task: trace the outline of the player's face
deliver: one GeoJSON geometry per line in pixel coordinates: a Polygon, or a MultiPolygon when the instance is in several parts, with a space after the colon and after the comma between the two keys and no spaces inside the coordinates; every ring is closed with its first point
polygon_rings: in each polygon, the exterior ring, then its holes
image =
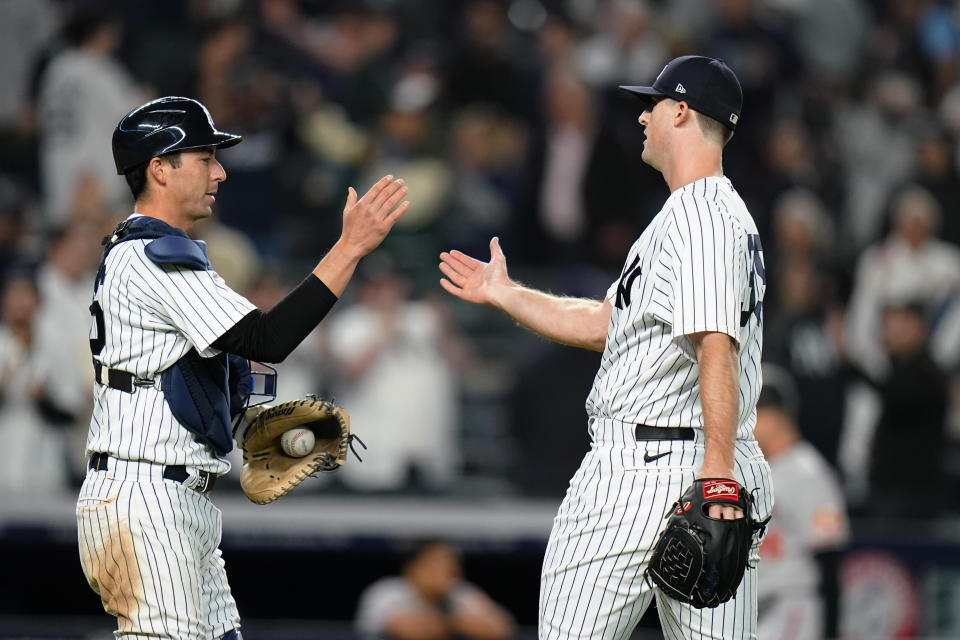
{"type": "Polygon", "coordinates": [[[181,166],[172,170],[173,179],[171,183],[178,210],[188,223],[210,216],[220,182],[226,179],[226,174],[221,164],[216,160],[214,148],[197,149],[181,152],[181,166]]]}
{"type": "Polygon", "coordinates": [[[667,106],[664,98],[658,96],[652,98],[651,105],[640,114],[638,121],[644,128],[645,138],[642,155],[643,161],[654,168],[660,169],[660,160],[666,134],[667,106]]]}

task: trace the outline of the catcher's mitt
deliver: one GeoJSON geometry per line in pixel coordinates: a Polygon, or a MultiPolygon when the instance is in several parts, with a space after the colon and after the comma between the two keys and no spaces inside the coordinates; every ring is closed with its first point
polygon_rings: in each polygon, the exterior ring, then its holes
{"type": "Polygon", "coordinates": [[[351,434],[348,412],[312,395],[308,395],[304,400],[286,402],[267,408],[257,407],[247,417],[249,424],[242,436],[243,458],[241,485],[244,492],[251,501],[260,504],[267,504],[288,493],[308,477],[319,471],[334,471],[343,465],[355,435],[351,434]],[[297,427],[310,428],[316,438],[313,450],[304,457],[290,457],[281,448],[281,436],[288,430],[297,427]]]}
{"type": "Polygon", "coordinates": [[[645,576],[670,597],[698,608],[715,607],[733,598],[745,572],[755,531],[762,530],[766,523],[752,520],[753,495],[733,479],[696,479],[667,514],[668,522],[655,544],[645,576]],[[744,517],[736,519],[715,519],[707,516],[708,507],[715,503],[735,505],[742,510],[744,517]]]}

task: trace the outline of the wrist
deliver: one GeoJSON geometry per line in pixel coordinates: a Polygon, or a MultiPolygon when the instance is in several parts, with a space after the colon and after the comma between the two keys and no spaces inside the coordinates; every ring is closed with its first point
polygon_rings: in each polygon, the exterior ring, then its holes
{"type": "Polygon", "coordinates": [[[342,235],[331,248],[327,255],[327,258],[333,257],[337,260],[349,264],[351,263],[355,265],[365,254],[358,247],[354,247],[344,240],[342,235]]]}
{"type": "Polygon", "coordinates": [[[509,315],[509,309],[512,308],[511,300],[517,295],[521,288],[518,284],[508,279],[506,283],[495,285],[490,288],[489,299],[489,305],[509,315]]]}
{"type": "Polygon", "coordinates": [[[352,274],[362,256],[358,255],[356,251],[352,250],[341,241],[337,241],[333,246],[316,266],[313,270],[312,273],[334,291],[337,296],[341,293],[335,290],[332,282],[327,282],[324,276],[340,273],[348,273],[352,274]]]}
{"type": "Polygon", "coordinates": [[[735,478],[733,461],[728,463],[720,461],[711,461],[705,460],[696,476],[697,479],[704,478],[720,478],[733,479],[735,478]]]}

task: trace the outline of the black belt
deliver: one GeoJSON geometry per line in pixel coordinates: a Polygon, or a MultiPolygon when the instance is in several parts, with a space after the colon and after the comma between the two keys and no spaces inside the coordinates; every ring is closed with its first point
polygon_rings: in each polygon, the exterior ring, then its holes
{"type": "Polygon", "coordinates": [[[95,379],[99,384],[123,391],[128,393],[132,393],[136,387],[148,387],[154,385],[154,379],[137,378],[134,374],[124,371],[109,368],[94,359],[93,363],[95,375],[95,379]]]}
{"type": "Polygon", "coordinates": [[[657,427],[639,424],[635,428],[635,438],[639,441],[664,440],[694,440],[694,429],[690,427],[657,427]]]}
{"type": "MultiPolygon", "coordinates": [[[[189,473],[185,465],[168,465],[164,467],[162,478],[172,480],[183,484],[189,477],[189,473]]],[[[204,471],[197,471],[198,484],[192,488],[199,493],[207,493],[211,491],[214,486],[217,477],[216,474],[204,471]]],[[[88,466],[90,470],[106,470],[110,455],[106,453],[98,452],[92,454],[88,466]]]]}

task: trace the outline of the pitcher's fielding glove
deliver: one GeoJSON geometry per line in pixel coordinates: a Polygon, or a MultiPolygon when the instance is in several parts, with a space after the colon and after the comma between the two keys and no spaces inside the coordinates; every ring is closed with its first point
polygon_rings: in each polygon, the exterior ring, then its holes
{"type": "Polygon", "coordinates": [[[257,407],[247,411],[245,429],[238,437],[243,449],[243,466],[241,472],[241,487],[250,500],[259,504],[267,504],[290,492],[308,477],[319,471],[334,471],[344,464],[351,442],[356,436],[351,434],[348,412],[311,394],[302,400],[285,402],[271,407],[257,407]],[[314,433],[315,443],[312,451],[303,457],[292,457],[286,454],[281,445],[281,437],[287,431],[296,427],[308,428],[314,433]]]}
{"type": "Polygon", "coordinates": [[[713,608],[733,598],[745,572],[755,532],[764,528],[766,521],[760,523],[752,520],[753,497],[748,490],[733,479],[696,479],[667,514],[668,520],[655,545],[645,576],[661,589],[665,595],[698,608],[713,608]],[[740,508],[745,517],[736,519],[715,519],[707,516],[707,510],[711,504],[729,504],[740,508]]]}

